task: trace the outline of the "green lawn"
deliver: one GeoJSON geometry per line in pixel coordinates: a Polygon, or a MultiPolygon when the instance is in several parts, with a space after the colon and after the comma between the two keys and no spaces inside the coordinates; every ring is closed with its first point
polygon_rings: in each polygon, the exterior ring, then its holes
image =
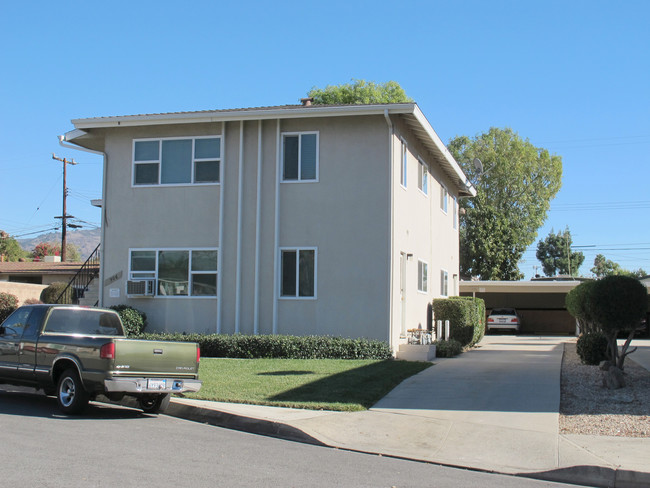
{"type": "Polygon", "coordinates": [[[190,398],[216,401],[324,410],[357,411],[369,408],[403,380],[429,367],[431,363],[388,360],[301,360],[279,359],[234,359],[202,358],[199,373],[203,386],[198,393],[185,395],[190,398]]]}

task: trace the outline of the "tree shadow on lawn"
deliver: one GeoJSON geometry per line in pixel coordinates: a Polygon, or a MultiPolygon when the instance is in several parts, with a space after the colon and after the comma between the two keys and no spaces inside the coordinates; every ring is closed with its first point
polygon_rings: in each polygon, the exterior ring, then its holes
{"type": "MultiPolygon", "coordinates": [[[[363,366],[325,377],[267,398],[271,401],[286,403],[322,403],[327,404],[358,405],[366,409],[371,407],[379,400],[405,379],[429,367],[431,363],[410,362],[387,360],[363,366]]],[[[299,371],[297,372],[281,372],[283,374],[311,374],[311,372],[299,371]]],[[[271,373],[259,373],[263,375],[277,375],[280,371],[271,373]]]]}

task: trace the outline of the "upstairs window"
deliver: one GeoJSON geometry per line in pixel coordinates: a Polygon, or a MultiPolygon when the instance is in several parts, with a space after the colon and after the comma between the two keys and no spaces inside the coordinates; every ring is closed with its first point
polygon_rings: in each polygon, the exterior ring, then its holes
{"type": "Polygon", "coordinates": [[[418,186],[419,190],[426,195],[428,195],[428,168],[426,164],[421,160],[419,160],[418,186]]]}
{"type": "Polygon", "coordinates": [[[400,183],[405,189],[407,186],[407,178],[408,156],[408,151],[406,143],[402,140],[401,147],[401,154],[400,177],[400,183]]]}
{"type": "Polygon", "coordinates": [[[199,137],[194,138],[152,139],[134,141],[133,156],[133,184],[137,186],[199,184],[212,184],[219,183],[220,167],[222,157],[221,152],[221,137],[199,137]]]}
{"type": "Polygon", "coordinates": [[[317,181],[318,177],[318,166],[319,142],[318,133],[312,132],[304,132],[306,133],[287,134],[283,134],[282,147],[283,174],[282,179],[284,182],[299,181],[317,181]]]}
{"type": "Polygon", "coordinates": [[[447,188],[443,185],[441,183],[440,200],[440,207],[443,212],[446,213],[448,212],[448,192],[447,188]]]}

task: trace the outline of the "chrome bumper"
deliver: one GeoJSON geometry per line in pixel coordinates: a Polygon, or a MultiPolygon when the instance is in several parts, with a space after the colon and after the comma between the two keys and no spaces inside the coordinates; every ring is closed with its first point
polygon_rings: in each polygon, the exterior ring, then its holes
{"type": "Polygon", "coordinates": [[[114,378],[104,380],[104,384],[106,392],[127,393],[175,393],[198,392],[202,384],[201,380],[188,379],[150,378],[114,378]]]}

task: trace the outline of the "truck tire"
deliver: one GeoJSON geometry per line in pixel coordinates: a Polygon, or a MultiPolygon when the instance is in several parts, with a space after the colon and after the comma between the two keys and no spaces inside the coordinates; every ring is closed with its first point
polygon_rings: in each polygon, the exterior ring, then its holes
{"type": "Polygon", "coordinates": [[[170,401],[170,394],[168,393],[166,394],[153,394],[144,396],[139,398],[139,403],[140,407],[145,413],[154,414],[162,413],[166,410],[169,405],[170,401]]]}
{"type": "Polygon", "coordinates": [[[61,412],[68,414],[78,414],[82,412],[89,402],[90,396],[84,387],[76,370],[71,368],[64,371],[59,378],[57,385],[56,394],[58,406],[61,412]]]}

